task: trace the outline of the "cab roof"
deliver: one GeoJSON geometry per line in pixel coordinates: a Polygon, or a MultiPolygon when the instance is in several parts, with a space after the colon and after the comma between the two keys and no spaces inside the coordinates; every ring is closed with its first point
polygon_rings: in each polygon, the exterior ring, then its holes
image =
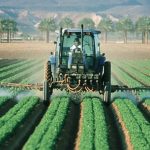
{"type": "MultiPolygon", "coordinates": [[[[72,33],[78,32],[82,32],[82,29],[80,28],[76,28],[78,29],[74,28],[72,29],[63,29],[63,33],[68,32],[72,32],[70,33],[74,32],[72,33]]],[[[83,29],[83,32],[89,32],[95,34],[100,34],[102,32],[100,30],[92,29],[83,29]]]]}

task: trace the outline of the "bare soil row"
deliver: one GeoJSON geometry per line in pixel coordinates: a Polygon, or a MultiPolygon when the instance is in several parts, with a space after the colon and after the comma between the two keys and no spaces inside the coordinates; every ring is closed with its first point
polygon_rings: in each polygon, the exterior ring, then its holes
{"type": "MultiPolygon", "coordinates": [[[[32,58],[43,58],[47,59],[50,53],[50,51],[54,51],[55,49],[55,45],[52,43],[54,42],[48,43],[43,42],[37,41],[39,42],[31,42],[13,43],[4,43],[0,44],[0,58],[12,59],[17,58],[17,59],[32,58]]],[[[135,43],[125,44],[107,43],[101,43],[101,51],[105,53],[109,60],[118,59],[127,59],[125,60],[132,59],[149,59],[150,57],[150,48],[149,44],[143,44],[135,43]]]]}

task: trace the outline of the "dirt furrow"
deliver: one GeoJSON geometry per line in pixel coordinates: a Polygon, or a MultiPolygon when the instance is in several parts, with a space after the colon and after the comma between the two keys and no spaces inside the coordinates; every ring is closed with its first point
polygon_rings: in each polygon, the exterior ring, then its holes
{"type": "Polygon", "coordinates": [[[77,135],[79,126],[80,110],[80,105],[78,104],[76,104],[72,102],[70,102],[70,106],[68,112],[64,125],[64,126],[61,132],[58,140],[56,144],[55,150],[72,150],[74,149],[77,135]]]}
{"type": "Polygon", "coordinates": [[[109,129],[108,128],[109,132],[109,137],[108,137],[110,149],[113,150],[118,150],[116,149],[120,150],[123,150],[123,145],[121,140],[119,131],[116,120],[115,115],[114,117],[113,112],[111,106],[105,106],[104,109],[106,121],[107,124],[109,129]]]}
{"type": "Polygon", "coordinates": [[[149,107],[146,105],[142,103],[139,103],[138,107],[139,109],[140,110],[147,121],[150,122],[150,107],[149,107]]]}
{"type": "Polygon", "coordinates": [[[14,100],[11,99],[9,100],[4,104],[0,107],[0,117],[1,117],[7,113],[15,104],[16,104],[18,103],[14,100]]]}
{"type": "Polygon", "coordinates": [[[133,146],[131,142],[130,136],[124,122],[123,121],[123,120],[119,111],[116,105],[114,104],[112,104],[112,110],[114,115],[116,119],[115,119],[117,123],[117,126],[119,130],[121,139],[122,141],[123,149],[132,150],[133,150],[133,146]]]}

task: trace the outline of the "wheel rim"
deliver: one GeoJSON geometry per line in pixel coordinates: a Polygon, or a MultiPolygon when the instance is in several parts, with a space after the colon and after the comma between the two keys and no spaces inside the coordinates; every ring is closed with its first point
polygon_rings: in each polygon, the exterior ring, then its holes
{"type": "Polygon", "coordinates": [[[44,81],[44,101],[48,101],[49,100],[49,96],[48,83],[47,81],[44,81]]]}
{"type": "Polygon", "coordinates": [[[107,102],[108,100],[108,91],[106,90],[107,88],[105,85],[103,98],[104,102],[107,102]]]}
{"type": "Polygon", "coordinates": [[[111,83],[107,82],[104,88],[104,92],[103,97],[104,102],[108,102],[107,103],[109,102],[111,98],[111,93],[110,84],[111,83]]]}

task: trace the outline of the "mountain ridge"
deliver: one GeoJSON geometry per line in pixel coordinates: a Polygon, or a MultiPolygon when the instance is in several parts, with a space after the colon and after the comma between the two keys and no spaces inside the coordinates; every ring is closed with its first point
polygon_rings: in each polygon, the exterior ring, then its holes
{"type": "Polygon", "coordinates": [[[116,20],[124,16],[129,16],[132,20],[136,20],[139,18],[137,17],[146,16],[150,16],[150,1],[148,0],[106,0],[108,1],[99,0],[97,3],[97,0],[81,0],[83,1],[75,0],[44,0],[44,2],[40,0],[11,0],[7,1],[5,0],[1,0],[0,3],[0,18],[8,18],[16,20],[18,24],[20,29],[26,32],[36,32],[36,30],[35,25],[40,22],[41,19],[49,17],[55,17],[58,22],[64,17],[70,17],[76,22],[84,17],[91,17],[97,24],[97,20],[100,20],[101,17],[106,16],[110,16],[116,20]]]}

